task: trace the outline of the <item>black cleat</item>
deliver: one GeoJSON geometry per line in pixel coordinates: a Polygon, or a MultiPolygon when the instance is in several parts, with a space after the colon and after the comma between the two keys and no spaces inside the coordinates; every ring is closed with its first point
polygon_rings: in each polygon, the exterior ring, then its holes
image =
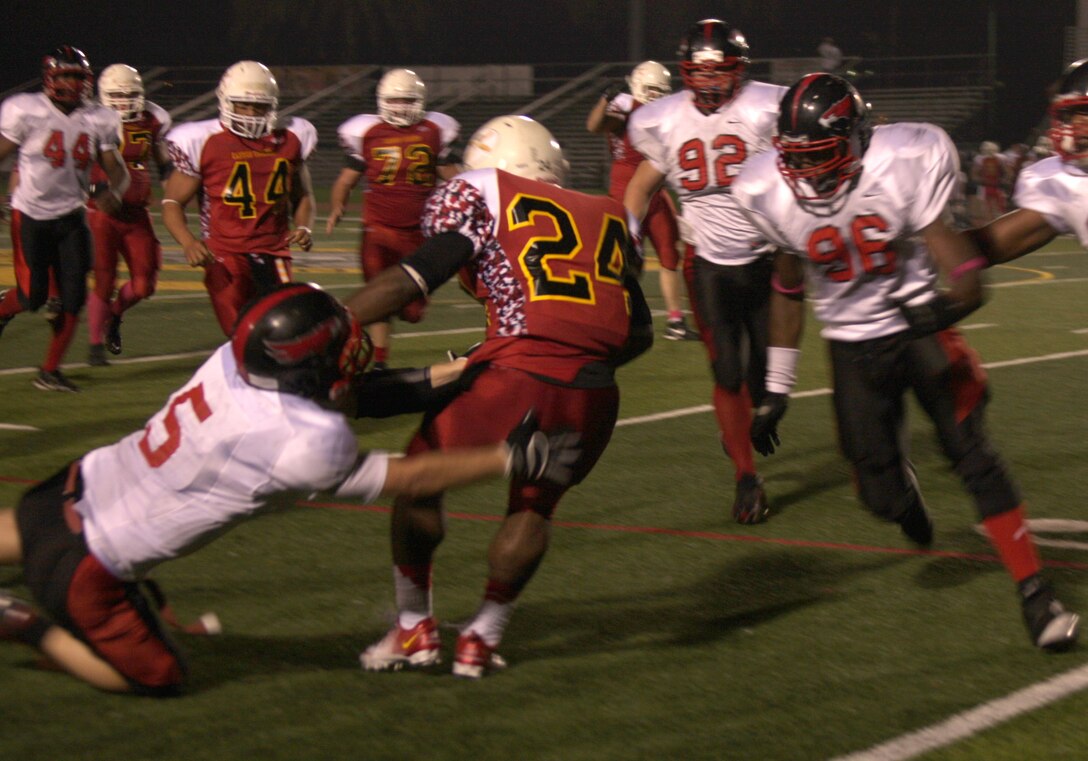
{"type": "Polygon", "coordinates": [[[109,366],[110,364],[106,356],[105,347],[101,344],[92,344],[89,346],[88,361],[88,365],[98,367],[109,366]]]}
{"type": "Polygon", "coordinates": [[[74,392],[80,392],[79,387],[72,382],[58,370],[51,372],[40,369],[38,375],[33,379],[33,383],[36,388],[45,391],[74,392]]]}
{"type": "Polygon", "coordinates": [[[110,353],[114,355],[119,355],[122,351],[122,341],[120,331],[120,326],[122,321],[120,316],[111,315],[107,325],[105,346],[110,353]]]}
{"type": "Polygon", "coordinates": [[[769,516],[769,509],[761,478],[754,474],[746,474],[737,482],[736,495],[732,510],[734,521],[743,524],[755,524],[764,522],[769,516]]]}
{"type": "Polygon", "coordinates": [[[1025,622],[1032,642],[1035,646],[1048,651],[1057,652],[1067,650],[1075,644],[1079,628],[1079,616],[1065,610],[1061,603],[1056,599],[1048,583],[1034,575],[1020,583],[1019,588],[1022,599],[1022,609],[1025,622]]]}
{"type": "Polygon", "coordinates": [[[663,335],[668,340],[700,340],[699,333],[689,328],[683,318],[678,320],[669,320],[663,335]]]}
{"type": "Polygon", "coordinates": [[[907,511],[897,520],[904,535],[914,543],[926,548],[932,544],[934,536],[934,525],[923,503],[920,498],[913,501],[907,511]]]}

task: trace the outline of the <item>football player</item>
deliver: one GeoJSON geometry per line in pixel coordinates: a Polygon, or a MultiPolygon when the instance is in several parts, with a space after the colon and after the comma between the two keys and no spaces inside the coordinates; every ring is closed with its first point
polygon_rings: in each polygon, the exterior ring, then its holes
{"type": "MultiPolygon", "coordinates": [[[[88,219],[94,239],[95,251],[94,265],[95,285],[88,297],[89,364],[96,366],[108,365],[106,350],[115,355],[122,351],[120,328],[123,314],[137,303],[153,295],[161,262],[161,246],[155,234],[148,211],[151,194],[150,165],[156,165],[159,178],[166,179],[171,168],[165,136],[171,125],[170,115],[155,103],[145,100],[143,81],[138,71],[130,66],[119,63],[105,67],[98,79],[99,99],[103,105],[116,111],[122,119],[122,137],[120,149],[131,178],[129,187],[122,199],[122,209],[116,217],[99,212],[93,198],[88,204],[88,219]],[[124,259],[130,278],[113,297],[119,254],[124,259]]],[[[103,179],[92,174],[92,182],[103,179]]]]}
{"type": "Polygon", "coordinates": [[[32,383],[41,390],[74,392],[80,389],[60,371],[60,363],[72,340],[86,297],[86,277],[92,265],[93,245],[84,207],[90,195],[103,213],[117,215],[129,183],[129,175],[119,151],[120,119],[114,111],[91,101],[94,75],[83,51],[65,44],[42,58],[42,93],[12,95],[0,105],[0,162],[18,151],[18,180],[12,197],[13,256],[17,287],[0,295],[0,331],[19,311],[36,311],[46,303],[53,287],[59,295],[58,312],[49,319],[53,334],[44,361],[32,383]],[[106,180],[92,187],[89,175],[96,164],[102,168],[106,180]]]}
{"type": "Polygon", "coordinates": [[[1055,153],[1026,166],[1019,174],[1014,194],[1016,210],[993,221],[984,227],[966,232],[980,247],[991,264],[1007,262],[1040,248],[1061,234],[1074,234],[1083,246],[1088,247],[1088,216],[1084,213],[1088,204],[1088,58],[1073,62],[1063,73],[1050,106],[1049,146],[1055,153]]]}
{"type": "MultiPolygon", "coordinates": [[[[575,434],[544,435],[530,415],[519,419],[505,436],[477,447],[403,458],[379,451],[359,452],[356,437],[343,412],[364,412],[371,380],[359,377],[369,357],[369,341],[340,303],[314,285],[290,284],[255,302],[242,314],[232,340],[220,347],[142,428],[114,444],[95,449],[26,492],[15,509],[0,510],[0,564],[22,564],[26,582],[44,615],[22,601],[0,592],[0,637],[33,645],[63,669],[103,690],[154,696],[176,694],[186,681],[186,663],[154,609],[165,602],[156,589],[149,589],[156,606],[143,593],[148,572],[158,564],[191,553],[239,523],[268,510],[284,493],[304,496],[319,490],[365,500],[392,494],[424,495],[484,478],[507,474],[519,482],[568,483],[579,451],[575,434]]],[[[461,361],[434,367],[424,384],[453,385],[465,364],[461,361]]]]}
{"type": "Polygon", "coordinates": [[[752,437],[758,451],[770,451],[778,444],[777,428],[796,378],[806,290],[829,344],[839,447],[853,466],[859,498],[875,517],[898,524],[906,537],[919,546],[930,546],[934,532],[914,471],[903,447],[907,392],[911,390],[935,426],[940,448],[973,499],[981,522],[1020,592],[1024,618],[1034,646],[1059,650],[1075,642],[1079,617],[1064,610],[1040,575],[1041,563],[1026,525],[1023,499],[985,432],[986,378],[978,357],[952,325],[979,307],[984,297],[980,271],[985,262],[972,244],[946,223],[946,207],[956,179],[958,157],[954,144],[940,128],[917,122],[871,127],[867,105],[850,82],[830,74],[808,74],[792,86],[782,99],[774,151],[752,159],[733,184],[733,195],[753,224],[780,249],[775,257],[766,398],[753,423],[752,437]],[[949,285],[947,291],[937,291],[939,272],[949,285]]]}
{"type": "Polygon", "coordinates": [[[709,354],[714,383],[713,403],[723,449],[733,462],[736,491],[731,514],[743,525],[765,521],[770,511],[761,480],[757,474],[749,433],[753,406],[762,400],[766,347],[767,306],[770,289],[770,260],[755,228],[745,220],[731,194],[731,185],[745,161],[771,147],[770,140],[783,87],[746,80],[749,46],[741,31],[718,19],[706,19],[691,26],[681,40],[680,65],[685,89],[639,108],[628,119],[628,139],[645,157],[626,188],[624,204],[639,219],[644,218],[653,195],[666,180],[680,199],[683,222],[691,232],[684,273],[698,327],[709,354]]]}
{"type": "MultiPolygon", "coordinates": [[[[501,116],[488,121],[471,137],[464,156],[466,171],[433,192],[423,215],[424,244],[399,265],[383,271],[346,302],[361,323],[370,323],[429,293],[467,267],[487,292],[488,327],[485,341],[468,356],[469,370],[485,365],[470,387],[435,415],[427,417],[407,448],[408,454],[498,442],[524,403],[533,406],[544,427],[579,431],[583,448],[572,483],[579,483],[590,471],[608,444],[618,413],[619,394],[614,369],[650,348],[653,340],[652,319],[635,275],[641,257],[629,249],[630,234],[622,205],[616,199],[562,189],[569,165],[548,129],[525,116],[501,116]]],[[[566,488],[515,481],[509,491],[506,515],[488,551],[489,573],[480,608],[462,629],[456,643],[453,674],[474,679],[505,665],[496,652],[519,596],[543,560],[548,545],[550,520],[566,488]]],[[[360,655],[366,670],[389,670],[438,664],[441,644],[432,606],[432,560],[445,534],[441,495],[426,499],[400,498],[395,502],[391,534],[398,619],[387,635],[360,655]]]]}
{"type": "Polygon", "coordinates": [[[308,120],[293,116],[280,123],[277,114],[279,87],[270,70],[261,63],[246,60],[230,66],[218,84],[219,118],[177,125],[167,136],[174,170],[167,181],[163,202],[163,223],[181,247],[190,266],[204,268],[204,282],[222,331],[229,337],[241,308],[251,299],[291,280],[291,246],[311,250],[314,203],[307,160],[317,145],[317,131],[308,120]],[[202,239],[193,235],[186,222],[185,205],[199,193],[202,239]]]}
{"type": "MultiPolygon", "coordinates": [[[[366,180],[361,219],[363,232],[360,244],[360,258],[364,280],[368,281],[385,269],[395,265],[423,242],[420,223],[424,203],[439,179],[447,180],[459,171],[450,150],[460,131],[460,123],[446,114],[426,110],[426,85],[412,70],[395,68],[384,74],[377,87],[378,114],[359,114],[345,121],[338,129],[339,140],[346,154],[346,162],[332,188],[330,195],[331,208],[325,231],[331,234],[343,215],[352,190],[362,178],[366,180]]],[[[384,319],[367,327],[374,341],[376,366],[383,367],[387,361],[390,347],[390,322],[384,319]]],[[[412,323],[422,320],[426,299],[420,299],[402,309],[399,318],[412,323]]]]}
{"type": "MultiPolygon", "coordinates": [[[[607,88],[587,116],[587,131],[606,135],[612,159],[609,194],[622,202],[628,182],[644,158],[631,144],[627,134],[627,120],[634,110],[672,92],[671,77],[667,67],[654,61],[646,61],[636,66],[627,78],[628,92],[622,92],[613,85],[607,88]]],[[[679,249],[680,236],[675,205],[668,192],[661,188],[651,198],[645,218],[642,222],[643,239],[650,238],[658,257],[660,286],[667,310],[665,338],[671,340],[698,340],[700,335],[687,327],[682,307],[680,278],[677,269],[681,260],[679,249]]]]}
{"type": "Polygon", "coordinates": [[[1005,161],[1001,154],[999,145],[992,141],[984,141],[980,144],[978,153],[972,158],[971,179],[977,188],[976,215],[982,219],[978,223],[985,223],[1004,213],[1007,209],[1007,196],[1004,188],[1007,174],[1005,161]]]}

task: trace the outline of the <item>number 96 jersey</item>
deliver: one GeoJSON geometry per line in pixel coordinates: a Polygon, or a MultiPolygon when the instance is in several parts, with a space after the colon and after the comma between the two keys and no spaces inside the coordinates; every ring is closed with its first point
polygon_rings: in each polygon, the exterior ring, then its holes
{"type": "Polygon", "coordinates": [[[807,289],[825,338],[841,341],[863,341],[893,334],[907,329],[898,304],[922,304],[934,298],[937,275],[920,233],[942,215],[953,190],[959,166],[956,148],[941,128],[921,123],[901,123],[876,127],[862,161],[863,168],[856,185],[826,202],[800,204],[779,172],[775,151],[759,156],[746,166],[733,186],[734,196],[752,221],[773,244],[805,260],[807,289]]]}
{"type": "Polygon", "coordinates": [[[286,240],[289,233],[290,191],[303,164],[313,152],[317,143],[317,132],[311,122],[292,116],[270,134],[260,138],[243,138],[224,128],[218,118],[178,125],[167,136],[171,158],[176,170],[202,180],[201,220],[203,236],[210,250],[217,256],[253,253],[289,257],[290,253],[286,240]]]}
{"type": "Polygon", "coordinates": [[[585,194],[493,169],[479,169],[462,173],[431,195],[424,212],[423,233],[428,237],[448,232],[461,233],[473,243],[474,254],[466,267],[487,294],[488,325],[486,342],[474,353],[473,358],[546,376],[566,383],[571,382],[584,365],[608,360],[625,342],[630,329],[630,297],[624,282],[629,252],[627,216],[621,203],[607,196],[585,194]]]}
{"type": "Polygon", "coordinates": [[[732,183],[744,164],[754,156],[770,149],[779,103],[787,88],[760,82],[746,82],[737,97],[713,113],[703,114],[695,107],[691,90],[684,90],[656,100],[633,111],[628,120],[627,135],[631,143],[666,180],[681,201],[683,219],[690,226],[697,256],[719,264],[738,265],[753,261],[763,253],[759,236],[742,214],[731,194],[732,183]]]}

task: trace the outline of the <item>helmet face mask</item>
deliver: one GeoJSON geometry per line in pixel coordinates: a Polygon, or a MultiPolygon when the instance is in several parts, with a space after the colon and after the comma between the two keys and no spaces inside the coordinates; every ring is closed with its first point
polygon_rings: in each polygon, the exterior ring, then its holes
{"type": "Polygon", "coordinates": [[[672,92],[671,77],[666,67],[654,61],[646,61],[635,67],[627,78],[627,83],[634,100],[646,104],[672,92]]]}
{"type": "Polygon", "coordinates": [[[91,99],[93,95],[94,80],[93,73],[88,60],[80,49],[67,45],[62,45],[42,59],[42,72],[43,90],[49,99],[58,105],[74,108],[91,99]]]}
{"type": "Polygon", "coordinates": [[[497,168],[525,178],[538,180],[562,186],[566,181],[570,167],[558,143],[547,128],[530,118],[522,115],[497,116],[480,127],[468,141],[464,155],[465,169],[497,168]]]}
{"type": "Polygon", "coordinates": [[[125,123],[137,120],[145,107],[144,86],[139,72],[132,67],[124,64],[112,64],[104,69],[98,79],[99,100],[103,105],[118,112],[125,123]]]}
{"type": "Polygon", "coordinates": [[[748,44],[740,31],[717,19],[705,19],[692,26],[682,39],[679,52],[681,75],[685,87],[693,92],[696,106],[705,113],[710,113],[733,100],[742,88],[750,60],[748,56],[748,44]]]}
{"type": "Polygon", "coordinates": [[[1052,100],[1049,111],[1051,122],[1048,134],[1052,150],[1060,156],[1063,162],[1088,170],[1088,59],[1082,59],[1068,66],[1059,81],[1058,92],[1052,100]]]}
{"type": "Polygon", "coordinates": [[[250,386],[318,400],[335,400],[351,387],[355,378],[362,373],[370,359],[372,348],[366,333],[337,300],[316,286],[305,284],[289,284],[254,302],[240,316],[231,340],[239,374],[250,386]]]}
{"type": "Polygon", "coordinates": [[[413,71],[406,69],[394,69],[383,75],[376,92],[379,115],[382,120],[395,126],[406,127],[416,124],[423,119],[426,100],[426,86],[413,71]]]}
{"type": "Polygon", "coordinates": [[[271,133],[277,121],[278,85],[270,70],[262,64],[254,61],[241,61],[231,66],[224,74],[217,89],[221,123],[230,131],[243,138],[261,138],[271,133]]]}
{"type": "Polygon", "coordinates": [[[839,77],[828,74],[809,74],[791,87],[782,98],[778,123],[778,134],[772,139],[778,154],[778,170],[798,200],[803,203],[826,203],[849,191],[862,171],[862,157],[867,149],[871,133],[867,105],[853,86],[839,77]]]}

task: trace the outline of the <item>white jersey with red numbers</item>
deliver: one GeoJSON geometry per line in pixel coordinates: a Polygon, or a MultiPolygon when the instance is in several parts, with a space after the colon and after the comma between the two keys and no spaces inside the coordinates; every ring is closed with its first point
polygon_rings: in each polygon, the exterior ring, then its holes
{"type": "Polygon", "coordinates": [[[177,171],[202,180],[201,221],[203,236],[210,250],[217,256],[256,253],[290,257],[288,244],[291,188],[305,162],[315,150],[318,138],[316,128],[306,119],[290,117],[269,134],[259,138],[244,138],[224,128],[219,118],[177,125],[167,136],[171,159],[177,171]]]}
{"type": "MultiPolygon", "coordinates": [[[[81,514],[89,550],[119,579],[138,579],[160,562],[192,552],[265,507],[272,496],[285,492],[310,493],[337,487],[354,468],[358,454],[355,436],[342,414],[324,409],[310,399],[251,387],[240,378],[230,344],[221,347],[142,429],[111,445],[91,451],[81,462],[85,490],[75,509],[81,514]]],[[[374,452],[367,459],[369,494],[352,491],[367,500],[378,495],[385,481],[386,455],[374,452]]]]}
{"type": "Polygon", "coordinates": [[[946,133],[931,124],[899,123],[875,128],[856,187],[831,202],[818,205],[800,204],[778,170],[776,151],[754,158],[733,185],[734,196],[754,223],[773,244],[806,260],[807,291],[825,338],[842,341],[861,341],[898,333],[908,328],[898,304],[918,305],[934,299],[937,274],[920,233],[943,214],[955,184],[958,167],[958,153],[946,133]]]}
{"type": "Polygon", "coordinates": [[[1014,194],[1014,200],[1017,207],[1031,210],[1043,215],[1049,225],[1060,234],[1075,234],[1082,246],[1088,247],[1088,173],[1076,166],[1064,162],[1057,155],[1040,160],[1023,168],[1018,177],[1014,194]]]}
{"type": "Polygon", "coordinates": [[[436,167],[449,156],[452,143],[458,138],[461,124],[448,115],[434,111],[426,113],[420,121],[410,126],[391,125],[375,114],[360,114],[349,119],[338,127],[339,141],[346,154],[362,164],[366,182],[364,213],[367,222],[402,229],[418,229],[424,202],[437,183],[436,167]]]}
{"type": "Polygon", "coordinates": [[[34,220],[56,219],[77,210],[85,204],[89,191],[91,167],[95,165],[98,152],[118,149],[121,138],[121,118],[114,110],[92,103],[85,103],[68,114],[58,109],[44,93],[13,95],[0,104],[0,135],[20,146],[18,163],[19,181],[12,199],[12,206],[34,220]]]}
{"type": "Polygon", "coordinates": [[[681,201],[683,220],[691,227],[696,255],[719,264],[738,265],[753,261],[764,252],[762,237],[745,218],[731,194],[731,187],[744,162],[770,149],[780,101],[787,88],[753,81],[747,83],[732,101],[706,116],[696,108],[692,91],[683,90],[640,107],[629,117],[627,132],[631,142],[666,179],[681,201]]]}

